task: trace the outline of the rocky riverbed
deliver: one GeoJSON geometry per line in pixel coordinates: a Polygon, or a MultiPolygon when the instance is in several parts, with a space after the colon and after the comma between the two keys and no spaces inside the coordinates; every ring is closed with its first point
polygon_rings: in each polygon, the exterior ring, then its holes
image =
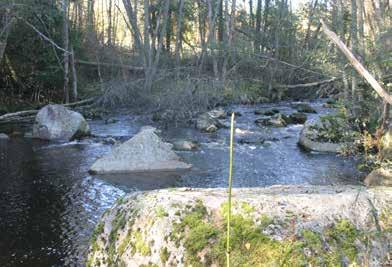
{"type": "MultiPolygon", "coordinates": [[[[104,211],[113,205],[117,199],[128,193],[169,187],[224,188],[227,184],[228,148],[229,130],[223,127],[213,133],[204,133],[192,127],[163,127],[151,120],[150,116],[134,116],[124,111],[112,116],[94,120],[88,120],[92,136],[71,142],[43,141],[34,140],[18,129],[11,131],[0,130],[9,134],[10,138],[0,139],[0,177],[2,177],[0,190],[0,227],[3,231],[0,246],[0,265],[5,266],[24,266],[81,265],[85,263],[90,240],[93,230],[104,211]],[[90,175],[88,171],[97,159],[111,152],[117,144],[124,142],[136,134],[144,125],[153,125],[161,130],[160,136],[167,142],[175,143],[177,147],[187,146],[191,149],[180,149],[176,152],[184,161],[193,165],[192,170],[184,173],[141,173],[130,175],[90,175]]],[[[272,105],[240,106],[225,107],[226,111],[237,111],[236,132],[234,188],[261,187],[275,185],[355,185],[361,182],[362,174],[355,169],[355,160],[331,154],[310,153],[300,149],[297,144],[303,124],[289,124],[280,128],[255,124],[256,120],[265,115],[255,114],[256,110],[264,113],[274,109],[287,116],[297,111],[290,103],[280,103],[272,105]]],[[[308,120],[312,120],[332,110],[322,107],[322,102],[310,103],[317,113],[307,113],[308,120]]],[[[31,131],[32,127],[27,125],[23,130],[31,131]]],[[[228,116],[222,121],[227,124],[228,116]]]]}

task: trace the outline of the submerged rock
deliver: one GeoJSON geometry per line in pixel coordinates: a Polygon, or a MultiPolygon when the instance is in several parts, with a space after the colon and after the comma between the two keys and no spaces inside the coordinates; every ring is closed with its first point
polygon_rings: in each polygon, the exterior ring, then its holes
{"type": "Polygon", "coordinates": [[[80,137],[85,136],[90,134],[89,125],[81,114],[77,112],[71,110],[61,105],[47,105],[40,110],[37,115],[33,127],[33,138],[43,139],[48,140],[69,140],[80,137]]]}
{"type": "Polygon", "coordinates": [[[250,136],[246,136],[238,139],[238,143],[241,144],[247,144],[260,145],[264,144],[266,140],[264,138],[257,136],[252,135],[250,136]]]}
{"type": "Polygon", "coordinates": [[[112,124],[118,122],[118,120],[114,118],[109,118],[105,120],[105,124],[112,124]]]}
{"type": "Polygon", "coordinates": [[[291,106],[299,112],[308,113],[317,113],[317,111],[312,107],[308,104],[306,103],[295,103],[297,104],[294,104],[291,106]]]}
{"type": "Polygon", "coordinates": [[[200,115],[199,115],[196,121],[196,128],[204,132],[212,133],[217,131],[218,129],[222,127],[222,126],[218,119],[217,118],[213,118],[209,113],[204,113],[200,115]]]}
{"type": "Polygon", "coordinates": [[[392,170],[388,168],[379,168],[374,170],[366,177],[364,181],[365,185],[370,187],[373,186],[392,186],[392,170]]]}
{"type": "Polygon", "coordinates": [[[164,142],[155,134],[155,128],[151,127],[143,127],[139,133],[129,140],[113,149],[111,153],[97,160],[92,166],[90,170],[91,173],[121,173],[134,172],[157,171],[169,171],[189,169],[192,167],[189,164],[182,162],[172,149],[172,145],[164,142]]]}
{"type": "Polygon", "coordinates": [[[268,110],[256,110],[255,109],[254,114],[259,115],[272,116],[278,113],[279,113],[281,112],[277,109],[272,109],[268,110]]]}
{"type": "Polygon", "coordinates": [[[198,142],[191,140],[177,140],[173,142],[173,149],[179,151],[193,151],[198,149],[200,145],[199,144],[198,142]]]}
{"type": "Polygon", "coordinates": [[[0,133],[0,140],[8,140],[9,138],[9,136],[3,133],[0,133]]]}
{"type": "Polygon", "coordinates": [[[342,148],[344,144],[343,143],[339,143],[323,142],[317,141],[318,134],[317,129],[313,128],[311,124],[305,124],[305,125],[300,134],[300,136],[298,144],[306,150],[318,152],[334,153],[338,153],[342,148]]]}
{"type": "Polygon", "coordinates": [[[110,145],[115,145],[117,142],[117,140],[112,137],[106,137],[108,138],[104,138],[102,141],[103,144],[110,145]]]}
{"type": "Polygon", "coordinates": [[[260,126],[264,126],[281,127],[285,127],[287,124],[285,118],[282,114],[277,114],[273,116],[272,117],[266,116],[259,118],[255,121],[256,124],[260,126]]]}
{"type": "Polygon", "coordinates": [[[297,124],[303,124],[305,123],[307,119],[307,115],[305,113],[299,112],[294,112],[296,113],[292,113],[289,117],[290,121],[290,123],[297,124]]]}
{"type": "Polygon", "coordinates": [[[227,112],[222,108],[218,108],[213,110],[212,110],[208,112],[207,112],[210,116],[211,117],[215,119],[225,119],[227,115],[227,112]]]}
{"type": "MultiPolygon", "coordinates": [[[[234,189],[231,227],[232,231],[232,248],[231,259],[234,266],[279,266],[283,261],[291,266],[305,266],[327,262],[332,266],[340,266],[343,262],[360,266],[381,266],[388,261],[389,243],[392,237],[391,204],[392,190],[382,189],[375,190],[352,186],[275,186],[267,188],[234,189]],[[377,225],[371,214],[380,214],[377,225]]],[[[92,236],[87,266],[225,266],[225,254],[227,203],[227,191],[223,189],[194,189],[180,188],[145,192],[133,193],[119,200],[115,206],[103,215],[92,236]]]]}

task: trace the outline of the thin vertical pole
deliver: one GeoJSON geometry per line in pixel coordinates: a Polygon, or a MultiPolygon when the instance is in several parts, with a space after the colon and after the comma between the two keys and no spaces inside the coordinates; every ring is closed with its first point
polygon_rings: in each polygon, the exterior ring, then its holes
{"type": "Polygon", "coordinates": [[[230,267],[230,224],[231,220],[232,190],[232,184],[233,164],[233,160],[234,132],[234,122],[235,116],[234,111],[231,116],[231,121],[230,142],[230,150],[229,155],[230,153],[229,166],[229,175],[228,196],[228,208],[227,229],[227,238],[226,251],[227,263],[227,267],[230,267]]]}

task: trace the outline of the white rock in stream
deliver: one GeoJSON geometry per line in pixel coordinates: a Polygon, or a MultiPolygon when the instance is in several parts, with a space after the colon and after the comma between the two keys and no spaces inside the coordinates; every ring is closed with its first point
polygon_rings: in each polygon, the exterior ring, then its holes
{"type": "Polygon", "coordinates": [[[47,105],[40,110],[37,115],[33,127],[33,138],[43,139],[48,140],[69,140],[83,136],[88,135],[90,132],[88,123],[80,113],[71,110],[61,105],[47,105]]]}
{"type": "Polygon", "coordinates": [[[316,141],[318,135],[317,130],[312,128],[312,124],[310,124],[306,123],[300,134],[300,136],[298,144],[305,149],[311,151],[329,153],[337,153],[341,150],[344,145],[343,143],[338,143],[324,142],[316,141]]]}
{"type": "Polygon", "coordinates": [[[0,133],[0,140],[8,140],[9,138],[9,136],[3,133],[0,133]]]}
{"type": "MultiPolygon", "coordinates": [[[[392,235],[392,190],[384,187],[368,189],[358,186],[296,186],[275,186],[264,188],[246,188],[233,190],[233,204],[232,231],[233,245],[232,256],[233,266],[282,266],[278,263],[286,262],[288,266],[320,266],[327,262],[329,266],[352,266],[381,266],[387,263],[389,247],[392,235]]],[[[225,266],[225,215],[227,211],[227,189],[200,189],[180,188],[145,192],[133,193],[118,201],[114,207],[104,213],[92,236],[87,266],[225,266]]]]}
{"type": "Polygon", "coordinates": [[[95,162],[90,169],[90,172],[95,173],[123,173],[134,172],[157,171],[169,171],[190,169],[192,165],[180,161],[180,159],[172,149],[172,145],[164,142],[155,134],[155,128],[146,126],[142,128],[141,131],[132,138],[117,147],[113,148],[112,152],[108,155],[102,157],[95,162]]]}

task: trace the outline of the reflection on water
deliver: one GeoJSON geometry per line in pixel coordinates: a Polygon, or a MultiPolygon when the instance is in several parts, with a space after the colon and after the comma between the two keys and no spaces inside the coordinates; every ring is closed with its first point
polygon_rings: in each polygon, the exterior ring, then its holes
{"type": "MultiPolygon", "coordinates": [[[[57,266],[82,265],[86,251],[89,237],[95,224],[104,210],[112,205],[116,199],[128,192],[134,191],[176,186],[211,187],[226,187],[228,159],[228,129],[223,129],[215,134],[203,134],[193,129],[185,128],[171,128],[162,132],[163,137],[168,140],[183,138],[195,139],[201,143],[201,149],[195,152],[178,152],[182,157],[194,166],[192,171],[182,174],[163,173],[123,175],[89,176],[88,169],[97,158],[111,151],[111,146],[100,144],[103,137],[110,136],[121,140],[125,140],[135,134],[147,122],[129,116],[121,115],[116,123],[106,124],[102,121],[91,122],[92,132],[98,137],[64,144],[59,143],[41,142],[25,139],[0,140],[0,266],[57,266]]],[[[356,183],[360,174],[355,169],[353,160],[340,158],[333,155],[303,153],[296,144],[302,126],[293,125],[286,128],[274,129],[256,127],[253,121],[258,117],[252,113],[256,107],[234,107],[244,115],[237,118],[237,138],[265,139],[264,144],[235,144],[235,167],[234,187],[263,186],[277,184],[331,184],[356,183]]],[[[284,113],[293,112],[287,104],[277,107],[284,113]]],[[[321,113],[325,112],[319,104],[318,109],[321,113]]],[[[314,120],[318,115],[311,115],[314,120]]]]}

